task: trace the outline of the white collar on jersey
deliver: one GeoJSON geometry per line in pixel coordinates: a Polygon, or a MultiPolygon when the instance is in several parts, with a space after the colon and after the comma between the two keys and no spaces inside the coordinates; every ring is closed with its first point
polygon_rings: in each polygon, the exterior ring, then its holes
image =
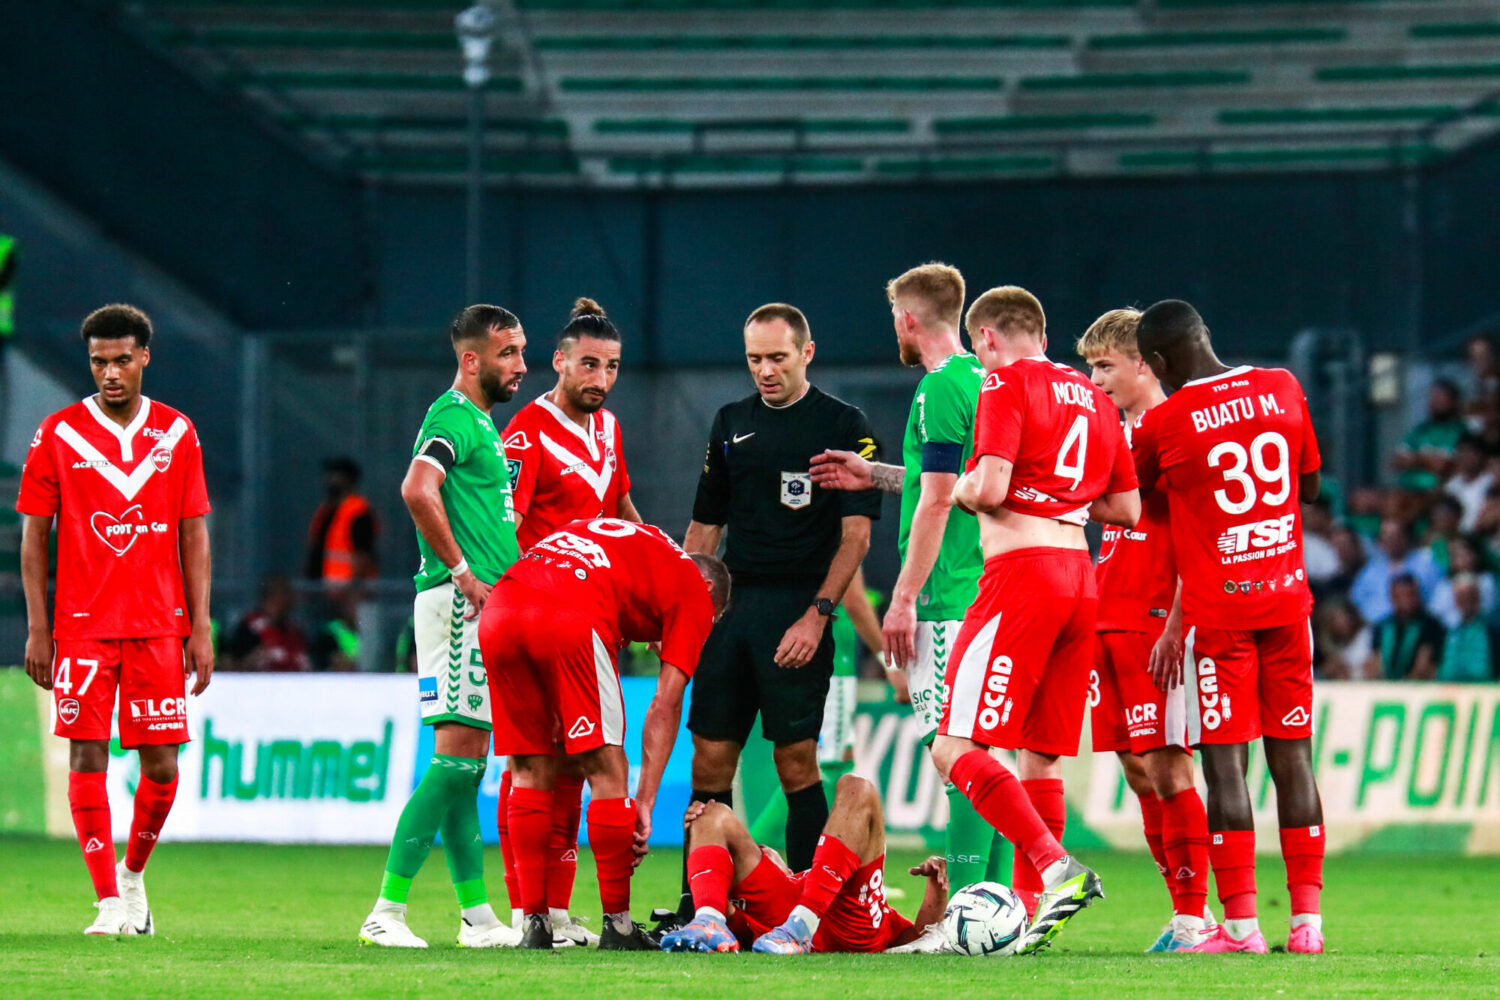
{"type": "Polygon", "coordinates": [[[560,425],[581,439],[587,448],[591,459],[597,462],[600,458],[594,432],[594,413],[587,416],[587,429],[581,427],[545,395],[537,398],[537,404],[552,415],[560,425]]]}
{"type": "Polygon", "coordinates": [[[1207,384],[1226,378],[1242,375],[1250,370],[1252,366],[1246,365],[1241,365],[1219,374],[1189,381],[1184,383],[1183,388],[1196,385],[1207,384]]]}
{"type": "Polygon", "coordinates": [[[149,415],[151,403],[150,399],[142,394],[140,398],[141,404],[137,413],[128,426],[122,427],[103,412],[93,396],[87,397],[82,401],[85,408],[100,425],[116,437],[120,445],[122,461],[134,461],[132,443],[146,423],[149,415]]]}

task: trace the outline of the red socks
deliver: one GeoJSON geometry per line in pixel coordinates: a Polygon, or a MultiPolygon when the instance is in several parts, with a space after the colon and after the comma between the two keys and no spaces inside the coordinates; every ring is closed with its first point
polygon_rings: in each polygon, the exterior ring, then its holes
{"type": "Polygon", "coordinates": [[[1249,919],[1256,918],[1255,835],[1253,831],[1221,831],[1212,834],[1208,851],[1214,874],[1219,897],[1224,910],[1223,919],[1249,919]]]}
{"type": "MultiPolygon", "coordinates": [[[[1060,779],[1031,779],[1020,782],[1031,804],[1055,840],[1059,842],[1065,829],[1066,817],[1063,783],[1060,779]]],[[[1037,865],[1020,851],[1013,855],[1013,887],[1025,905],[1029,916],[1034,915],[1039,896],[1045,887],[1040,872],[1046,865],[1037,865]]]]}
{"type": "Polygon", "coordinates": [[[577,870],[577,842],[582,810],[582,797],[585,780],[582,776],[558,775],[554,782],[551,841],[548,860],[547,883],[547,900],[549,908],[565,910],[569,907],[577,870]]]}
{"type": "Polygon", "coordinates": [[[825,834],[820,837],[812,859],[812,863],[803,880],[803,886],[799,904],[804,906],[821,919],[834,899],[843,889],[847,881],[860,867],[860,858],[838,838],[825,834]]]}
{"type": "Polygon", "coordinates": [[[508,767],[502,774],[497,806],[497,826],[498,838],[504,866],[504,879],[509,905],[512,910],[523,908],[519,882],[516,870],[516,860],[509,836],[508,821],[508,812],[512,778],[508,767]]]}
{"type": "Polygon", "coordinates": [[[1136,793],[1142,816],[1144,834],[1150,851],[1172,897],[1174,912],[1177,908],[1177,892],[1176,883],[1165,852],[1163,841],[1162,801],[1153,793],[1136,793]]]}
{"type": "Polygon", "coordinates": [[[1280,829],[1280,839],[1287,875],[1291,915],[1320,913],[1320,895],[1323,882],[1322,872],[1325,849],[1324,826],[1280,829]]]}
{"type": "Polygon", "coordinates": [[[169,783],[159,783],[142,774],[134,800],[134,811],[129,840],[126,846],[125,863],[128,870],[138,873],[143,871],[174,801],[178,780],[175,775],[169,783]]]}
{"type": "Polygon", "coordinates": [[[68,798],[75,828],[89,874],[98,898],[102,899],[119,895],[115,870],[116,860],[113,843],[105,773],[69,771],[68,798]]]}
{"type": "Polygon", "coordinates": [[[587,815],[589,842],[595,857],[603,911],[605,915],[628,912],[630,907],[630,880],[633,868],[633,841],[636,817],[635,801],[629,797],[591,801],[587,815]]]}
{"type": "Polygon", "coordinates": [[[511,786],[508,798],[508,830],[515,861],[514,867],[523,911],[528,914],[547,914],[547,875],[552,816],[553,791],[511,786]]]}
{"type": "Polygon", "coordinates": [[[711,845],[693,849],[689,854],[687,862],[687,873],[695,909],[708,907],[727,915],[728,905],[728,895],[733,878],[734,868],[732,857],[726,847],[719,845],[711,845]]]}
{"type": "Polygon", "coordinates": [[[1206,904],[1209,865],[1208,830],[1205,809],[1196,788],[1189,788],[1160,801],[1162,816],[1161,838],[1167,861],[1169,883],[1174,886],[1174,913],[1200,917],[1206,904]]]}
{"type": "MultiPolygon", "coordinates": [[[[1024,854],[1034,870],[1038,872],[1065,856],[1065,852],[1028,794],[1029,790],[1007,769],[983,750],[973,750],[960,757],[950,770],[950,780],[970,801],[981,816],[1004,837],[1017,847],[1017,860],[1024,854]]],[[[1061,806],[1061,782],[1057,780],[1058,796],[1057,806],[1061,806]]],[[[1058,830],[1063,826],[1059,819],[1058,830]]]]}

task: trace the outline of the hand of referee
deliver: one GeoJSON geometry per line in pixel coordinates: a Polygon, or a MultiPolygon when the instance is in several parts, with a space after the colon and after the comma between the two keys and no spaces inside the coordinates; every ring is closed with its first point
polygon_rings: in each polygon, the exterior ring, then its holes
{"type": "Polygon", "coordinates": [[[826,619],[814,610],[810,609],[787,630],[778,646],[774,659],[778,667],[789,669],[801,668],[808,663],[816,652],[826,626],[826,619]]]}
{"type": "Polygon", "coordinates": [[[468,608],[465,614],[465,619],[473,619],[479,614],[492,588],[480,580],[470,571],[466,570],[461,576],[455,579],[455,585],[467,600],[468,608]]]}
{"type": "Polygon", "coordinates": [[[36,684],[45,690],[51,690],[53,686],[54,643],[50,633],[43,631],[29,633],[25,648],[25,668],[28,675],[36,684]]]}
{"type": "Polygon", "coordinates": [[[1183,645],[1180,629],[1168,626],[1154,645],[1150,654],[1148,669],[1157,688],[1163,691],[1171,691],[1183,683],[1183,645]]]}
{"type": "Polygon", "coordinates": [[[827,450],[811,458],[810,471],[814,484],[819,488],[852,491],[874,488],[871,463],[853,452],[838,450],[827,450]]]}

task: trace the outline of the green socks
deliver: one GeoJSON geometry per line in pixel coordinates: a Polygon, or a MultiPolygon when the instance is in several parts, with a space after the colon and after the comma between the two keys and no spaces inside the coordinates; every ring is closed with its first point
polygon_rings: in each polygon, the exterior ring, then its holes
{"type": "Polygon", "coordinates": [[[472,893],[472,882],[478,878],[482,894],[482,852],[478,841],[477,788],[485,767],[485,761],[436,754],[401,814],[387,860],[380,899],[404,905],[411,882],[427,858],[439,829],[443,830],[446,850],[455,885],[466,884],[462,892],[472,893]]]}
{"type": "Polygon", "coordinates": [[[947,785],[946,792],[949,803],[949,816],[945,834],[945,845],[950,883],[953,893],[968,885],[983,881],[998,881],[1008,885],[1010,862],[1009,845],[976,811],[967,798],[955,786],[947,785]]]}

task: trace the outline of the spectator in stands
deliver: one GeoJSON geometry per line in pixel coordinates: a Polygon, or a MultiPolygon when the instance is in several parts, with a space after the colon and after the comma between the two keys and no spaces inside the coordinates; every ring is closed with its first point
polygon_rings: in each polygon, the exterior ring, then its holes
{"type": "Polygon", "coordinates": [[[230,639],[226,653],[235,670],[268,672],[303,672],[311,669],[305,632],[292,618],[296,597],[290,582],[282,575],[270,575],[261,583],[259,604],[242,618],[230,639]]]}
{"type": "Polygon", "coordinates": [[[1461,511],[1459,526],[1462,531],[1471,532],[1475,529],[1481,510],[1495,480],[1490,468],[1484,442],[1474,434],[1466,434],[1459,441],[1455,449],[1453,463],[1453,473],[1444,486],[1444,491],[1460,505],[1461,511]]]}
{"type": "Polygon", "coordinates": [[[1497,583],[1495,575],[1487,568],[1485,555],[1479,543],[1465,536],[1457,536],[1449,545],[1450,563],[1448,575],[1437,587],[1428,602],[1428,610],[1448,628],[1455,628],[1461,620],[1461,612],[1456,602],[1456,583],[1460,578],[1472,581],[1479,590],[1481,598],[1481,613],[1488,617],[1495,613],[1497,605],[1497,583]]]}
{"type": "Polygon", "coordinates": [[[1398,484],[1405,489],[1416,491],[1430,491],[1437,488],[1447,475],[1456,445],[1467,429],[1461,415],[1459,390],[1456,384],[1447,379],[1437,379],[1430,387],[1428,399],[1428,418],[1407,433],[1402,445],[1393,457],[1394,467],[1399,471],[1398,484]]]}
{"type": "Polygon", "coordinates": [[[1325,586],[1340,573],[1340,559],[1331,539],[1336,526],[1328,502],[1320,496],[1317,500],[1302,503],[1304,563],[1309,584],[1315,591],[1325,586]]]}
{"type": "Polygon", "coordinates": [[[1425,610],[1417,580],[1409,574],[1398,574],[1391,579],[1389,586],[1389,602],[1393,612],[1375,624],[1371,654],[1365,672],[1366,678],[1392,680],[1429,680],[1435,675],[1445,638],[1445,631],[1441,623],[1425,610]]]}
{"type": "Polygon", "coordinates": [[[306,559],[306,575],[308,579],[322,581],[327,591],[345,590],[352,582],[373,579],[379,574],[374,548],[379,525],[375,514],[367,500],[355,492],[361,477],[360,466],[349,457],[333,457],[323,462],[326,499],[316,510],[310,524],[306,559]]]}
{"type": "Polygon", "coordinates": [[[1382,521],[1377,538],[1377,548],[1354,579],[1349,594],[1366,621],[1378,622],[1390,615],[1392,610],[1391,600],[1392,584],[1395,577],[1405,574],[1413,577],[1419,586],[1423,603],[1430,599],[1444,576],[1427,550],[1414,548],[1411,527],[1406,523],[1389,517],[1382,521]]]}
{"type": "Polygon", "coordinates": [[[1481,611],[1481,589],[1478,579],[1472,575],[1461,575],[1453,582],[1453,597],[1460,616],[1458,623],[1448,630],[1436,676],[1440,682],[1488,682],[1497,678],[1497,654],[1500,650],[1500,632],[1486,620],[1481,611]]]}
{"type": "Polygon", "coordinates": [[[1372,652],[1373,631],[1360,617],[1354,605],[1344,597],[1334,597],[1316,605],[1314,611],[1315,634],[1314,653],[1315,676],[1321,680],[1349,680],[1362,678],[1372,652]]]}
{"type": "Polygon", "coordinates": [[[1389,503],[1385,492],[1379,488],[1366,486],[1354,489],[1350,493],[1343,522],[1366,538],[1374,538],[1378,531],[1381,520],[1386,516],[1389,503]]]}
{"type": "Polygon", "coordinates": [[[1350,526],[1335,526],[1331,536],[1331,541],[1339,562],[1337,574],[1320,585],[1314,582],[1311,586],[1317,599],[1330,595],[1347,595],[1359,573],[1368,562],[1370,543],[1350,526]]]}
{"type": "Polygon", "coordinates": [[[331,614],[319,630],[313,644],[312,656],[316,669],[337,672],[348,672],[360,669],[362,643],[358,625],[358,604],[352,588],[343,592],[343,597],[327,602],[331,614]]]}
{"type": "Polygon", "coordinates": [[[1468,367],[1467,376],[1467,386],[1471,398],[1478,401],[1491,397],[1500,392],[1500,365],[1497,360],[1493,342],[1487,334],[1479,334],[1469,338],[1465,345],[1465,354],[1468,367]]]}
{"type": "Polygon", "coordinates": [[[1462,507],[1453,496],[1441,495],[1434,500],[1429,513],[1428,528],[1422,544],[1440,570],[1446,573],[1449,565],[1449,545],[1461,535],[1459,528],[1462,517],[1462,507]]]}

